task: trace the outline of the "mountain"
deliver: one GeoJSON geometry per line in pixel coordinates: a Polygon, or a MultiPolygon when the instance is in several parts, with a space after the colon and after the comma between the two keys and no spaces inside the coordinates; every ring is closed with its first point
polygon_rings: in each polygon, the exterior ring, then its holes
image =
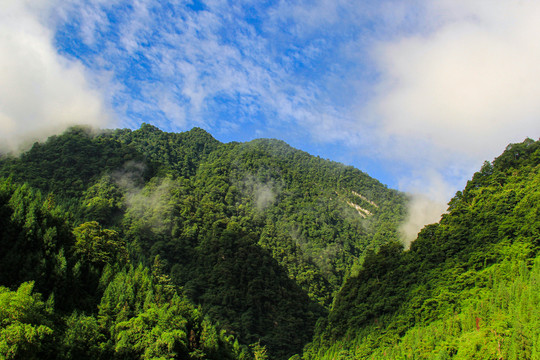
{"type": "Polygon", "coordinates": [[[299,352],[311,340],[317,319],[324,318],[345,280],[358,271],[360,265],[385,244],[398,242],[398,225],[405,215],[406,197],[356,169],[310,155],[277,140],[262,139],[244,143],[221,143],[199,128],[183,133],[166,133],[146,123],[136,131],[125,129],[98,131],[77,127],[37,144],[23,154],[0,157],[1,194],[0,280],[2,300],[11,305],[16,298],[30,305],[20,318],[9,315],[19,310],[8,306],[2,316],[12,322],[0,333],[0,353],[25,358],[152,358],[269,358],[285,359],[299,352]],[[26,329],[29,335],[10,343],[10,332],[26,329]]]}
{"type": "Polygon", "coordinates": [[[367,256],[358,274],[348,279],[337,295],[326,320],[319,322],[313,342],[306,347],[303,355],[305,359],[540,359],[540,200],[540,142],[527,139],[522,143],[509,145],[501,156],[485,164],[450,202],[448,210],[439,223],[426,226],[406,252],[398,242],[390,242],[367,256]]]}

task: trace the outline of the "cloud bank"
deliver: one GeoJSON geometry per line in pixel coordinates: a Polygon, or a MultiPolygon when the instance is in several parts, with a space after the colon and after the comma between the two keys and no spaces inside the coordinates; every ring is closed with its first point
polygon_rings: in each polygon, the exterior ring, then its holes
{"type": "Polygon", "coordinates": [[[443,205],[456,190],[456,182],[460,187],[485,160],[491,160],[503,151],[508,142],[522,142],[527,137],[537,137],[540,132],[540,45],[537,38],[540,31],[540,2],[483,1],[454,1],[426,2],[423,6],[425,16],[417,32],[375,43],[371,51],[379,76],[375,86],[376,92],[363,110],[376,122],[377,140],[386,146],[384,155],[400,159],[409,170],[403,172],[403,190],[417,190],[420,182],[423,196],[414,198],[411,210],[411,222],[406,225],[409,234],[420,229],[421,225],[438,220],[443,205]]]}
{"type": "Polygon", "coordinates": [[[429,5],[425,16],[439,20],[431,31],[398,38],[391,41],[377,44],[373,51],[380,74],[380,80],[377,85],[377,94],[370,105],[381,124],[380,130],[386,135],[425,142],[440,152],[451,152],[480,160],[487,156],[493,156],[499,152],[510,142],[522,141],[525,137],[537,135],[540,128],[540,47],[536,36],[540,31],[540,3],[533,2],[483,1],[444,1],[429,5]]]}
{"type": "Polygon", "coordinates": [[[82,65],[75,61],[69,60],[59,55],[53,45],[53,33],[45,23],[47,17],[43,14],[50,12],[52,2],[36,1],[7,0],[3,2],[0,16],[0,150],[14,150],[22,145],[21,141],[31,141],[45,138],[74,124],[103,125],[109,120],[102,96],[99,92],[92,88],[82,65]]]}

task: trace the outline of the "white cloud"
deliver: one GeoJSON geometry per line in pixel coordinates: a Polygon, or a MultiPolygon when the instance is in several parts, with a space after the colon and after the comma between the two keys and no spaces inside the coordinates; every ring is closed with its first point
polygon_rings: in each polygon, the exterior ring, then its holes
{"type": "Polygon", "coordinates": [[[408,249],[411,242],[416,239],[418,233],[425,225],[439,222],[442,214],[447,210],[447,203],[449,199],[455,191],[452,184],[449,183],[448,179],[444,179],[438,171],[433,170],[423,169],[422,173],[409,175],[406,179],[402,179],[401,187],[408,190],[410,203],[409,202],[407,218],[400,229],[404,243],[408,249]]]}
{"type": "Polygon", "coordinates": [[[342,140],[363,154],[389,159],[400,159],[402,176],[409,179],[422,169],[436,169],[456,185],[472,175],[471,171],[499,154],[509,142],[520,142],[527,136],[536,137],[540,130],[540,44],[536,39],[540,31],[540,3],[531,1],[481,0],[443,0],[439,1],[417,0],[406,2],[387,0],[378,2],[368,1],[361,4],[351,1],[282,1],[269,14],[269,28],[282,36],[280,27],[293,28],[299,38],[322,38],[334,43],[329,48],[338,52],[330,67],[320,69],[321,75],[316,81],[317,90],[309,94],[314,97],[306,101],[306,109],[326,109],[319,117],[314,110],[312,121],[301,121],[317,139],[331,141],[342,140]],[[342,97],[344,106],[350,107],[350,112],[336,105],[342,97]],[[331,103],[323,102],[326,95],[333,99],[331,103]]]}
{"type": "Polygon", "coordinates": [[[50,29],[44,23],[48,18],[44,15],[53,6],[55,2],[8,0],[0,13],[0,98],[0,142],[3,148],[17,148],[22,140],[27,141],[44,138],[74,124],[103,125],[109,120],[107,112],[99,92],[91,87],[84,69],[81,64],[67,59],[59,55],[52,45],[53,35],[50,29]]]}
{"type": "Polygon", "coordinates": [[[490,159],[503,150],[506,143],[520,141],[527,136],[536,136],[540,131],[540,46],[536,37],[540,32],[540,3],[534,2],[478,1],[473,2],[453,1],[444,3],[438,7],[431,6],[426,15],[441,21],[433,32],[399,38],[393,41],[380,43],[375,50],[375,56],[382,79],[378,86],[378,94],[372,104],[375,115],[380,122],[382,133],[402,138],[428,140],[438,156],[450,151],[454,154],[476,160],[490,159]]]}
{"type": "Polygon", "coordinates": [[[540,26],[540,3],[531,1],[484,0],[471,1],[457,0],[395,2],[391,0],[358,4],[348,1],[329,2],[325,0],[282,2],[271,14],[272,31],[280,32],[278,27],[292,23],[299,38],[320,37],[321,31],[336,42],[333,47],[342,58],[331,64],[337,68],[321,69],[321,78],[334,87],[324,89],[324,82],[319,82],[319,95],[329,91],[334,103],[343,97],[343,103],[351,109],[349,113],[336,105],[309,122],[303,122],[318,141],[341,142],[362,156],[376,157],[397,180],[400,189],[413,194],[408,221],[402,229],[408,242],[424,225],[438,220],[451,196],[460,189],[485,160],[491,160],[502,152],[508,143],[521,141],[527,137],[538,137],[540,133],[540,26]],[[355,34],[349,38],[340,34],[355,34]]]}
{"type": "MultiPolygon", "coordinates": [[[[390,40],[378,41],[372,49],[373,58],[379,75],[375,94],[361,111],[370,118],[369,126],[375,129],[372,143],[382,145],[384,157],[397,157],[402,163],[403,171],[401,189],[411,191],[420,188],[424,199],[416,198],[411,209],[411,222],[408,229],[409,234],[418,230],[424,221],[415,221],[425,216],[431,222],[445,206],[450,194],[462,187],[474,170],[478,170],[484,160],[491,160],[503,151],[508,143],[521,141],[528,137],[537,137],[540,133],[540,44],[537,39],[540,32],[540,3],[532,1],[443,0],[435,2],[425,1],[420,22],[415,32],[395,37],[390,40]],[[441,186],[441,176],[449,185],[441,186]]],[[[358,129],[366,129],[366,123],[363,119],[357,122],[358,129]]]]}
{"type": "Polygon", "coordinates": [[[169,119],[171,119],[178,128],[184,128],[186,123],[185,112],[184,108],[178,105],[176,101],[170,97],[171,96],[165,91],[158,95],[158,105],[159,107],[169,119]]]}

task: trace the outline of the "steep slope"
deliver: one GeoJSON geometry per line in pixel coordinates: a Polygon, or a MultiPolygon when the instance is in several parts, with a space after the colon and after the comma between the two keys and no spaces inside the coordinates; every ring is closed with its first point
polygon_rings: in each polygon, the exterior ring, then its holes
{"type": "Polygon", "coordinates": [[[8,180],[0,180],[0,359],[125,359],[170,358],[193,359],[251,359],[246,348],[240,347],[233,337],[222,332],[188,300],[163,272],[158,257],[151,268],[141,265],[134,268],[125,252],[125,244],[115,231],[101,228],[96,222],[85,223],[75,228],[70,227],[63,211],[55,205],[51,196],[42,197],[39,191],[15,184],[8,180]]]}
{"type": "Polygon", "coordinates": [[[276,140],[256,140],[249,143],[221,144],[199,128],[180,134],[166,133],[150,125],[144,125],[138,130],[113,130],[94,135],[77,128],[37,145],[25,154],[0,160],[0,174],[40,189],[70,212],[69,223],[73,227],[93,221],[116,231],[127,247],[132,261],[150,265],[158,255],[164,270],[191,300],[201,305],[204,313],[245,344],[267,345],[269,356],[284,359],[300,350],[311,337],[317,318],[324,314],[335,293],[368,252],[397,237],[398,222],[404,217],[405,197],[397,191],[391,190],[357,169],[311,156],[276,140]]]}
{"type": "Polygon", "coordinates": [[[330,304],[333,294],[341,285],[353,266],[360,261],[367,249],[375,249],[384,242],[398,239],[397,226],[404,213],[405,197],[396,191],[388,189],[376,180],[356,169],[318,158],[292,148],[282,141],[262,139],[243,144],[229,144],[211,155],[206,163],[202,164],[195,180],[195,187],[204,189],[204,197],[230,205],[231,211],[228,216],[246,216],[255,220],[260,231],[259,244],[271,253],[298,283],[306,289],[312,298],[324,305],[330,304]],[[368,213],[360,212],[353,206],[361,207],[368,213]]]}
{"type": "Polygon", "coordinates": [[[540,236],[540,143],[527,139],[524,143],[509,145],[505,152],[491,163],[486,162],[480,172],[476,173],[463,192],[458,192],[440,222],[424,228],[407,252],[397,243],[383,246],[380,251],[367,257],[359,274],[349,279],[336,298],[326,322],[320,324],[314,342],[307,346],[303,355],[305,359],[389,358],[440,359],[514,359],[537,358],[540,354],[539,309],[540,236]]]}

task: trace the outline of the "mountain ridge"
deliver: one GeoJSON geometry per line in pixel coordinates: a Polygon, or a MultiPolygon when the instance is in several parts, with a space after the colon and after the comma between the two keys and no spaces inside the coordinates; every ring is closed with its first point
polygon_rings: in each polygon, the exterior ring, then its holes
{"type": "Polygon", "coordinates": [[[184,133],[167,133],[145,123],[139,130],[119,129],[94,133],[78,126],[38,144],[19,156],[0,156],[0,321],[0,352],[5,358],[84,358],[283,359],[338,359],[365,358],[456,359],[535,358],[540,356],[539,310],[540,248],[540,141],[527,140],[509,146],[492,162],[487,162],[455,196],[439,223],[426,226],[406,251],[400,241],[399,226],[405,215],[407,197],[352,167],[315,157],[275,139],[258,139],[245,143],[221,143],[200,128],[184,133]]]}
{"type": "MultiPolygon", "coordinates": [[[[106,253],[98,259],[116,259],[112,253],[125,246],[131,263],[150,267],[158,257],[162,271],[184,296],[202,309],[203,313],[243,345],[257,344],[268,351],[269,356],[283,359],[301,351],[310,338],[317,319],[325,314],[335,294],[369,249],[376,249],[391,238],[398,239],[398,223],[404,216],[406,199],[401,193],[390,189],[357,169],[309,155],[278,140],[259,139],[244,143],[221,143],[200,128],[183,133],[167,133],[145,123],[139,130],[122,129],[91,133],[81,128],[74,128],[33,147],[18,157],[3,157],[0,161],[0,175],[40,190],[59,205],[67,215],[67,228],[82,228],[76,233],[85,238],[78,243],[66,238],[63,252],[77,257],[88,253],[84,246],[96,246],[106,253]],[[373,215],[364,220],[346,201],[362,201],[352,191],[376,201],[380,208],[372,207],[373,215]],[[112,247],[98,239],[110,237],[112,247]]],[[[100,290],[83,290],[84,306],[76,301],[74,307],[93,313],[108,280],[98,280],[107,267],[89,262],[94,256],[78,259],[85,271],[75,270],[78,265],[67,260],[68,269],[84,277],[89,289],[105,281],[100,290]]],[[[104,344],[114,344],[116,334],[108,324],[97,328],[109,339],[104,344]]],[[[36,282],[36,289],[45,296],[50,296],[53,287],[36,282]]],[[[9,256],[24,255],[24,249],[15,247],[9,256]]],[[[20,278],[4,284],[15,288],[24,279],[20,278]]],[[[51,260],[53,270],[63,263],[51,260]]],[[[35,257],[49,256],[38,251],[35,257]]]]}
{"type": "Polygon", "coordinates": [[[538,327],[533,316],[524,316],[520,308],[537,315],[539,308],[528,299],[537,299],[540,291],[537,284],[539,259],[540,213],[538,209],[540,172],[540,142],[527,139],[521,143],[509,145],[503,153],[492,162],[486,162],[467,184],[449,203],[448,213],[443,215],[440,222],[426,226],[406,252],[396,243],[382,246],[379,252],[367,256],[358,276],[349,278],[337,296],[326,322],[319,324],[313,343],[307,346],[303,355],[304,359],[333,359],[364,358],[368,359],[401,358],[427,359],[432,358],[455,359],[538,358],[538,327]],[[501,303],[497,297],[515,294],[516,303],[501,303]],[[515,292],[516,287],[527,287],[527,291],[515,292]]]}

